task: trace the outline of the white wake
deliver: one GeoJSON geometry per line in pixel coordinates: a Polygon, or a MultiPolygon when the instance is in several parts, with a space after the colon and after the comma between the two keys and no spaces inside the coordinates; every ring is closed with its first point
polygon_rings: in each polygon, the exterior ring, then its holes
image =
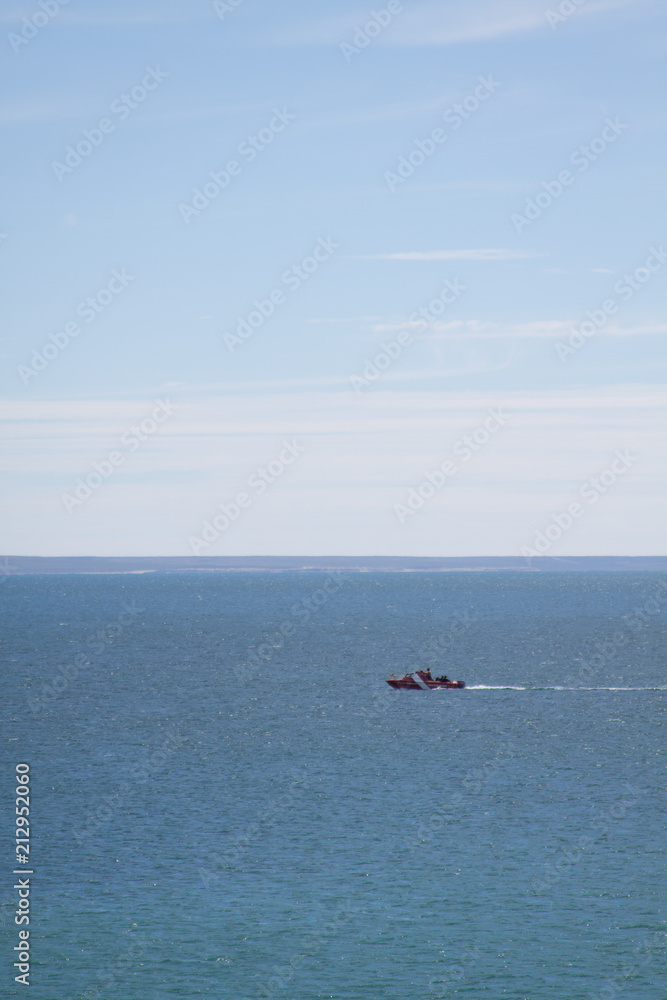
{"type": "Polygon", "coordinates": [[[605,687],[585,687],[581,686],[575,687],[551,686],[546,685],[538,686],[489,685],[468,685],[467,683],[465,690],[544,690],[567,691],[662,691],[667,690],[667,686],[649,687],[627,687],[623,686],[605,687]]]}

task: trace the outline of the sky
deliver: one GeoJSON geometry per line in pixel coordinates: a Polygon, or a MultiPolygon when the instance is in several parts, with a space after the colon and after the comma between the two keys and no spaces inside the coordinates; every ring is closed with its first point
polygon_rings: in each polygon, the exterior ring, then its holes
{"type": "Polygon", "coordinates": [[[667,230],[664,195],[666,10],[658,0],[382,0],[378,3],[247,0],[6,0],[0,11],[0,126],[4,132],[0,234],[3,478],[0,552],[12,555],[279,555],[552,556],[665,554],[665,422],[667,230]]]}

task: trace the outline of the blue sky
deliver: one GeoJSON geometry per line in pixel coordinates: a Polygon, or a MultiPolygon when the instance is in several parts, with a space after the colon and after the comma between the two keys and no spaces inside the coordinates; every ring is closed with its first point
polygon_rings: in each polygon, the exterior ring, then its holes
{"type": "Polygon", "coordinates": [[[664,554],[664,424],[666,243],[664,176],[665,12],[654,0],[585,0],[580,4],[511,0],[394,0],[368,7],[343,0],[335,4],[126,0],[8,3],[0,11],[4,199],[0,213],[3,421],[6,443],[1,550],[14,554],[315,554],[522,555],[541,534],[549,554],[664,554]],[[584,484],[612,467],[619,450],[633,457],[623,473],[608,470],[596,503],[584,500],[584,484]],[[247,480],[271,462],[276,473],[288,441],[299,454],[256,493],[247,480]],[[431,486],[435,472],[449,459],[456,469],[443,485],[431,486]],[[493,432],[483,430],[493,408],[507,416],[493,432]],[[583,505],[566,529],[568,504],[583,505]],[[463,437],[478,434],[467,460],[463,437]],[[233,514],[239,492],[249,501],[233,514]]]}

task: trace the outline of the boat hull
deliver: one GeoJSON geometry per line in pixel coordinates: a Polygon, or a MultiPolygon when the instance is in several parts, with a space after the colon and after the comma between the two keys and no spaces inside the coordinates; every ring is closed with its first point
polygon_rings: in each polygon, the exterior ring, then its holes
{"type": "Polygon", "coordinates": [[[439,681],[422,677],[420,678],[421,683],[417,682],[412,675],[407,675],[402,678],[393,678],[387,679],[387,683],[394,689],[416,690],[453,689],[461,689],[465,688],[465,681],[439,681]]]}

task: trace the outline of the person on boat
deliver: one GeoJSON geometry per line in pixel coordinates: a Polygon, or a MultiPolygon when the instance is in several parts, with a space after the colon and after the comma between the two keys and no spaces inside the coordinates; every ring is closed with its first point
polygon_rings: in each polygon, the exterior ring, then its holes
{"type": "Polygon", "coordinates": [[[426,668],[421,671],[421,672],[424,678],[430,680],[434,679],[432,677],[430,668],[426,668]]]}
{"type": "Polygon", "coordinates": [[[436,678],[437,681],[444,682],[450,682],[448,677],[446,676],[448,675],[444,675],[436,678]]]}

